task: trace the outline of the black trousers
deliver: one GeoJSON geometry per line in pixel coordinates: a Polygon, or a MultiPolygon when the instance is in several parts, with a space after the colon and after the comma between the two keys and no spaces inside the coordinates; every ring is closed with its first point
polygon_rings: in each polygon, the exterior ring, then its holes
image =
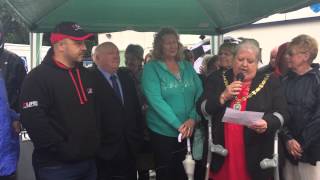
{"type": "Polygon", "coordinates": [[[195,170],[194,175],[194,180],[204,180],[205,178],[206,168],[204,160],[196,160],[195,170]]]}
{"type": "Polygon", "coordinates": [[[137,172],[135,156],[130,153],[128,148],[127,145],[123,145],[119,150],[118,152],[112,159],[106,160],[98,157],[96,160],[96,163],[98,175],[98,180],[137,180],[137,172]]]}
{"type": "Polygon", "coordinates": [[[0,180],[16,180],[16,175],[14,174],[7,176],[0,176],[0,180]]]}
{"type": "Polygon", "coordinates": [[[186,146],[186,142],[184,141],[180,143],[178,142],[177,138],[164,136],[157,133],[151,131],[151,142],[155,156],[156,172],[156,180],[185,180],[187,179],[182,162],[185,158],[185,157],[187,150],[186,146]]]}

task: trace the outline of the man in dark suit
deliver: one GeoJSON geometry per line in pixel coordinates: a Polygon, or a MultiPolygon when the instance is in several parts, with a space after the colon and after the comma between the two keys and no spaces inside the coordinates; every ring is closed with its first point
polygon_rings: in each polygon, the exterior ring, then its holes
{"type": "Polygon", "coordinates": [[[136,156],[143,138],[142,117],[141,110],[133,79],[131,77],[126,71],[119,70],[119,66],[120,60],[119,55],[119,51],[115,44],[110,42],[106,42],[99,45],[96,49],[94,55],[94,61],[97,66],[93,67],[94,76],[96,83],[96,90],[99,103],[99,110],[101,113],[101,146],[98,152],[97,162],[98,174],[98,180],[104,180],[115,179],[128,180],[137,179],[135,162],[136,156]]]}

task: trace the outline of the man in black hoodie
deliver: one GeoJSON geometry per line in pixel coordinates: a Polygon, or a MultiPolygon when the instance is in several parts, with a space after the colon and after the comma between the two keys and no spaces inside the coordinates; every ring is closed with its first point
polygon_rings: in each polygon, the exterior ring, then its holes
{"type": "Polygon", "coordinates": [[[28,74],[22,86],[21,99],[21,120],[32,140],[35,148],[33,154],[33,165],[37,180],[96,180],[96,171],[94,157],[99,143],[99,139],[95,106],[95,90],[89,72],[80,65],[86,48],[84,40],[92,36],[92,34],[87,34],[78,24],[71,22],[63,22],[56,26],[50,37],[52,47],[48,52],[42,63],[28,74]]]}

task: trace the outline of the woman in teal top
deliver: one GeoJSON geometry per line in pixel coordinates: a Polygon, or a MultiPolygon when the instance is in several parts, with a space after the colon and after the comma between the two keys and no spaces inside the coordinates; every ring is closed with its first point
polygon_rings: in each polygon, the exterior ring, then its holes
{"type": "Polygon", "coordinates": [[[195,109],[195,104],[202,91],[202,85],[198,76],[190,63],[180,58],[182,45],[179,41],[179,37],[175,30],[168,28],[162,28],[156,35],[153,44],[153,59],[144,66],[142,78],[142,88],[149,105],[146,116],[148,126],[151,131],[151,141],[155,155],[157,180],[171,180],[186,179],[186,177],[182,164],[186,151],[186,142],[178,143],[177,138],[180,132],[183,139],[190,136],[191,138],[195,123],[200,118],[195,109]]]}

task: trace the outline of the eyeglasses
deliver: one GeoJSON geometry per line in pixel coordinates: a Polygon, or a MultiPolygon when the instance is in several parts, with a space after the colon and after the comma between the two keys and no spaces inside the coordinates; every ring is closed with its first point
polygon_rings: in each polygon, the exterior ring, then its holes
{"type": "Polygon", "coordinates": [[[288,56],[292,56],[291,57],[296,55],[299,54],[304,54],[308,52],[304,51],[299,51],[295,52],[291,50],[288,50],[287,52],[288,56]]]}

